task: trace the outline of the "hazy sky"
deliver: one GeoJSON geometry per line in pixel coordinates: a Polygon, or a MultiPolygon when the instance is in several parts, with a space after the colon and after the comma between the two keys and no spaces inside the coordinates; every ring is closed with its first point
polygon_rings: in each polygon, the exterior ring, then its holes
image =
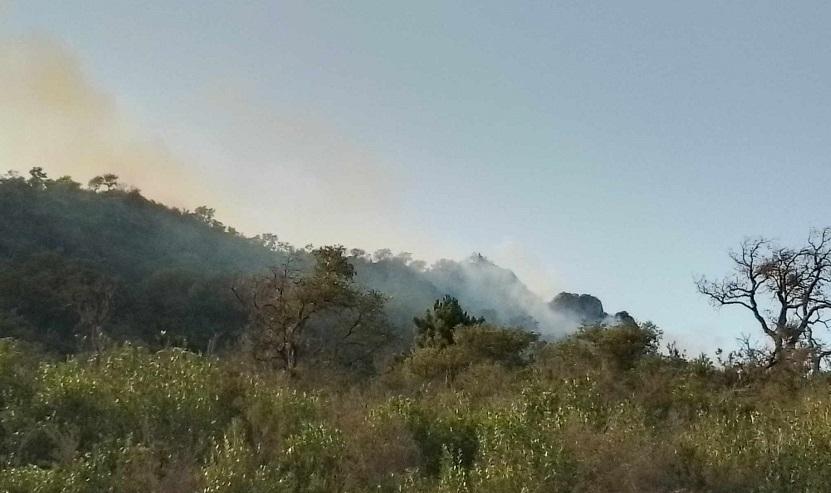
{"type": "Polygon", "coordinates": [[[373,249],[388,246],[423,258],[460,257],[476,250],[515,270],[546,298],[563,289],[596,294],[611,311],[627,309],[696,349],[727,345],[740,333],[756,329],[741,312],[715,311],[694,290],[695,275],[723,273],[728,266],[726,252],[745,236],[763,234],[791,242],[803,240],[811,226],[831,225],[831,5],[827,2],[460,2],[232,2],[0,1],[0,168],[25,169],[35,164],[85,180],[101,171],[115,171],[153,197],[192,208],[205,202],[217,208],[220,218],[250,233],[271,231],[295,243],[339,242],[373,249]]]}

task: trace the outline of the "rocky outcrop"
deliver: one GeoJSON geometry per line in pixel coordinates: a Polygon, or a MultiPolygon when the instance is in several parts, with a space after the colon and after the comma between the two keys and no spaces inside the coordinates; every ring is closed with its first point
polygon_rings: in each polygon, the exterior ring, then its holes
{"type": "Polygon", "coordinates": [[[575,319],[579,323],[583,325],[605,324],[612,325],[635,323],[634,319],[627,311],[622,311],[612,315],[605,312],[602,303],[597,297],[587,294],[581,294],[562,292],[554,297],[548,304],[549,308],[556,313],[575,319]]]}

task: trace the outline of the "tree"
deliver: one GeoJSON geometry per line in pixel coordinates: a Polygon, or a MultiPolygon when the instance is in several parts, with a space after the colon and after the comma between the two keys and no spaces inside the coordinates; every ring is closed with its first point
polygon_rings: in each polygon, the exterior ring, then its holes
{"type": "Polygon", "coordinates": [[[116,283],[108,277],[88,268],[80,267],[72,272],[64,290],[64,297],[78,318],[76,329],[77,334],[86,344],[90,349],[97,353],[103,349],[104,337],[104,326],[111,316],[116,288],[116,283]]]}
{"type": "Polygon", "coordinates": [[[662,333],[652,322],[646,322],[640,325],[636,323],[625,323],[613,326],[598,325],[581,327],[573,337],[575,341],[586,343],[591,357],[587,357],[588,361],[600,359],[610,364],[617,370],[626,370],[635,366],[640,359],[649,356],[657,355],[662,333]]]}
{"type": "Polygon", "coordinates": [[[34,167],[29,170],[30,177],[26,182],[34,189],[41,190],[45,189],[48,182],[48,178],[46,173],[42,167],[34,167]]]}
{"type": "Polygon", "coordinates": [[[527,354],[529,347],[539,339],[538,334],[519,328],[507,328],[484,324],[477,324],[461,328],[456,335],[456,344],[464,348],[474,361],[487,360],[499,363],[507,367],[516,367],[527,363],[527,354]]]}
{"type": "Polygon", "coordinates": [[[16,320],[19,328],[30,327],[37,329],[27,333],[24,338],[60,352],[70,352],[81,349],[98,352],[103,346],[104,332],[113,315],[118,284],[114,278],[101,271],[95,263],[66,257],[54,252],[37,252],[18,262],[4,264],[0,272],[0,308],[6,320],[16,320]]]}
{"type": "Polygon", "coordinates": [[[224,224],[215,218],[215,209],[204,206],[198,206],[191,215],[199,221],[208,225],[212,228],[224,231],[225,229],[224,224]]]}
{"type": "Polygon", "coordinates": [[[251,277],[233,289],[235,293],[250,317],[245,341],[256,360],[293,372],[303,357],[316,355],[342,363],[351,364],[369,356],[390,338],[383,319],[384,298],[377,292],[362,290],[354,284],[354,267],[349,263],[343,246],[326,246],[311,251],[314,265],[310,272],[304,273],[300,263],[303,251],[291,250],[282,265],[272,268],[267,274],[251,277]]]}
{"type": "Polygon", "coordinates": [[[460,305],[458,299],[449,295],[435,301],[432,310],[427,310],[423,318],[415,317],[413,320],[417,330],[417,345],[422,346],[434,345],[445,346],[454,344],[454,331],[460,326],[467,326],[484,323],[485,319],[470,316],[460,305]]]}
{"type": "Polygon", "coordinates": [[[75,182],[70,176],[65,175],[60,177],[53,182],[53,187],[63,190],[68,191],[78,191],[81,187],[80,183],[75,182]]]}
{"type": "Polygon", "coordinates": [[[96,192],[98,192],[102,187],[107,189],[105,191],[111,191],[119,187],[118,179],[120,178],[117,175],[110,173],[102,175],[96,176],[88,181],[88,188],[96,192]]]}
{"type": "MultiPolygon", "coordinates": [[[[556,341],[551,341],[541,345],[535,353],[534,358],[539,367],[545,369],[546,373],[562,376],[592,375],[605,374],[618,378],[625,372],[637,367],[643,362],[658,357],[662,333],[657,326],[650,322],[639,324],[631,322],[614,325],[595,324],[582,326],[576,332],[556,341]]],[[[667,351],[672,355],[678,353],[671,348],[667,351]]]]}
{"type": "Polygon", "coordinates": [[[831,295],[828,291],[831,280],[831,227],[811,232],[805,246],[797,249],[781,247],[763,238],[744,240],[739,251],[730,253],[734,266],[733,272],[720,281],[710,281],[703,278],[697,283],[699,291],[708,297],[717,306],[733,305],[742,307],[750,312],[761,330],[772,343],[766,365],[768,369],[796,355],[801,351],[807,353],[813,372],[819,372],[823,360],[829,356],[831,352],[819,338],[817,332],[821,327],[828,327],[827,311],[831,306],[831,295]]]}
{"type": "Polygon", "coordinates": [[[276,252],[287,248],[288,244],[280,241],[277,235],[272,233],[264,233],[255,237],[255,241],[271,252],[276,252]]]}
{"type": "Polygon", "coordinates": [[[406,367],[414,374],[427,380],[442,379],[449,384],[463,371],[477,364],[497,364],[507,368],[515,368],[525,366],[529,361],[531,345],[537,341],[539,337],[536,333],[517,328],[507,328],[482,323],[466,326],[458,324],[455,336],[455,342],[451,345],[442,346],[430,345],[420,347],[411,353],[405,361],[406,367]]]}

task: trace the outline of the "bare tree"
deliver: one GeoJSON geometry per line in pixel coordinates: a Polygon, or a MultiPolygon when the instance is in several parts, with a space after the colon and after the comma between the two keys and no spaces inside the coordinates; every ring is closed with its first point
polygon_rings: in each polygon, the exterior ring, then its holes
{"type": "Polygon", "coordinates": [[[383,297],[373,291],[365,292],[354,284],[354,268],[347,260],[344,247],[334,246],[313,250],[314,268],[305,273],[300,264],[302,251],[288,250],[286,260],[279,266],[273,268],[266,274],[249,278],[233,288],[234,293],[247,310],[249,319],[246,341],[255,359],[292,372],[296,369],[301,357],[318,355],[325,350],[332,358],[347,354],[357,357],[368,355],[386,340],[386,325],[383,320],[383,297]]]}
{"type": "Polygon", "coordinates": [[[772,367],[800,351],[807,353],[813,371],[818,372],[823,361],[831,352],[816,334],[820,327],[828,327],[829,319],[826,312],[831,306],[831,295],[828,291],[831,280],[831,227],[820,230],[812,231],[805,246],[799,249],[784,248],[762,238],[744,240],[739,251],[730,253],[734,266],[733,273],[719,281],[712,281],[702,278],[697,284],[699,291],[710,298],[716,306],[737,305],[748,310],[772,345],[767,361],[767,366],[772,367]]]}

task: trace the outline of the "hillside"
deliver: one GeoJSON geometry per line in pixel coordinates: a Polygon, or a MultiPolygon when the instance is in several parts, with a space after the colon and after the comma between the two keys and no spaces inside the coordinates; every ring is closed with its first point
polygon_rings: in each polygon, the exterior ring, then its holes
{"type": "MultiPolygon", "coordinates": [[[[37,168],[26,178],[11,174],[0,181],[0,305],[3,309],[0,325],[4,333],[37,342],[65,353],[73,349],[72,333],[80,315],[68,308],[67,292],[72,291],[75,276],[93,276],[112,285],[112,302],[107,319],[107,331],[113,338],[154,344],[172,340],[195,349],[205,349],[213,337],[221,343],[233,341],[246,321],[230,290],[233,280],[281,263],[291,247],[278,243],[272,234],[248,238],[215,220],[212,209],[202,207],[192,212],[171,208],[147,199],[138,191],[113,183],[82,186],[68,177],[53,179],[37,168]]],[[[349,257],[356,268],[358,282],[387,296],[387,315],[403,339],[409,339],[413,319],[445,293],[457,297],[470,312],[496,323],[521,327],[551,335],[562,335],[588,320],[570,308],[559,310],[546,305],[511,272],[476,254],[463,261],[442,260],[431,266],[384,250],[371,255],[354,249],[349,257]]]]}
{"type": "Polygon", "coordinates": [[[79,276],[93,276],[113,285],[113,297],[108,329],[116,338],[144,340],[152,344],[163,330],[195,347],[203,347],[214,334],[222,332],[232,333],[242,326],[244,319],[226,287],[236,274],[253,272],[279,261],[279,254],[264,247],[259,239],[247,239],[210,224],[191,213],[170,208],[146,199],[137,191],[113,190],[96,192],[82,187],[68,178],[50,180],[44,176],[34,175],[28,179],[9,177],[0,181],[0,303],[4,332],[46,344],[52,348],[67,351],[72,348],[71,333],[79,315],[68,308],[67,295],[78,283],[72,280],[79,276]]]}

